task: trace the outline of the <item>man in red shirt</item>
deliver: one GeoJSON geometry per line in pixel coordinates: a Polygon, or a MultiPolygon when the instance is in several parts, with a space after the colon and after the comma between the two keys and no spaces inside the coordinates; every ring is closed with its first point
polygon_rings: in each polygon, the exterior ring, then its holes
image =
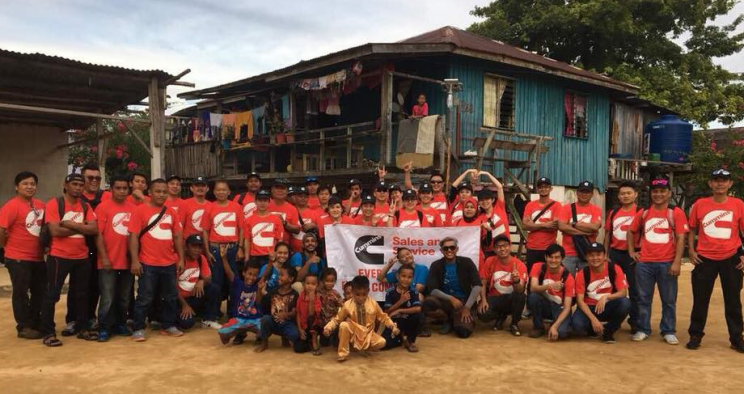
{"type": "Polygon", "coordinates": [[[484,322],[495,320],[493,330],[501,330],[506,317],[511,315],[510,331],[513,336],[521,336],[521,332],[518,326],[526,302],[525,291],[527,280],[527,273],[525,264],[511,254],[511,239],[506,235],[502,234],[495,238],[493,244],[495,255],[485,260],[479,271],[483,282],[481,293],[481,300],[478,306],[478,318],[484,322]]]}
{"type": "MultiPolygon", "coordinates": [[[[605,229],[605,244],[608,260],[620,265],[624,272],[629,286],[628,290],[631,306],[628,322],[631,328],[631,334],[635,335],[638,330],[638,296],[635,276],[636,262],[630,255],[628,251],[627,234],[636,215],[639,210],[636,205],[637,193],[635,184],[631,182],[623,182],[618,189],[618,199],[620,206],[610,211],[606,218],[605,229]]],[[[640,235],[637,231],[634,245],[640,245],[640,235]]]]}
{"type": "Polygon", "coordinates": [[[676,315],[677,281],[680,271],[685,242],[685,236],[688,231],[687,219],[683,211],[676,207],[670,207],[671,188],[669,180],[661,178],[651,180],[650,191],[652,206],[636,214],[627,236],[628,252],[638,263],[635,268],[638,297],[638,330],[631,339],[635,341],[643,341],[651,335],[650,315],[654,292],[654,284],[658,285],[662,306],[662,318],[660,324],[661,335],[666,343],[673,345],[680,343],[676,337],[676,315]],[[640,253],[636,252],[635,243],[636,234],[640,234],[640,253]]]}
{"type": "Polygon", "coordinates": [[[292,252],[298,252],[303,250],[303,239],[305,232],[313,231],[317,232],[317,225],[322,212],[318,209],[313,209],[308,206],[310,197],[308,189],[303,186],[295,187],[295,206],[298,213],[298,223],[301,223],[301,230],[295,234],[291,234],[290,244],[292,252]]]}
{"type": "Polygon", "coordinates": [[[149,201],[149,197],[145,193],[148,189],[148,183],[147,176],[140,172],[135,172],[130,179],[130,185],[131,193],[128,197],[129,202],[137,206],[141,205],[149,201]]]}
{"type": "MultiPolygon", "coordinates": [[[[214,299],[220,299],[219,289],[211,283],[212,275],[209,263],[204,255],[204,240],[199,234],[193,234],[185,240],[184,270],[177,278],[179,308],[177,318],[177,326],[182,330],[188,330],[194,326],[196,315],[204,316],[205,321],[208,317],[207,312],[214,299]]],[[[242,219],[242,212],[237,216],[242,219]]]]}
{"type": "MultiPolygon", "coordinates": [[[[441,174],[435,172],[429,176],[429,182],[424,184],[418,191],[419,195],[426,192],[431,192],[432,194],[431,199],[426,206],[435,210],[440,214],[440,226],[445,226],[449,224],[448,219],[449,213],[447,201],[447,197],[443,190],[444,188],[444,179],[441,174]],[[424,185],[428,185],[425,189],[424,185]]],[[[404,187],[408,189],[414,189],[411,179],[411,162],[403,166],[404,176],[404,187]]],[[[422,206],[424,203],[422,200],[422,206]]]]}
{"type": "Polygon", "coordinates": [[[206,199],[206,195],[209,190],[205,177],[197,177],[190,188],[193,197],[185,200],[181,203],[178,214],[179,221],[183,229],[183,236],[187,237],[193,234],[197,234],[202,235],[202,221],[204,214],[210,203],[206,199]]]}
{"type": "Polygon", "coordinates": [[[40,246],[39,239],[40,231],[43,224],[45,206],[43,202],[34,198],[37,191],[38,176],[31,172],[25,171],[15,175],[16,197],[8,201],[0,210],[0,248],[5,248],[5,263],[10,276],[12,287],[12,304],[18,337],[28,339],[38,339],[42,337],[40,332],[41,306],[46,290],[46,268],[43,258],[43,251],[40,246]]]}
{"type": "MultiPolygon", "coordinates": [[[[51,199],[47,204],[45,211],[45,222],[52,237],[52,242],[47,261],[47,291],[42,305],[41,328],[44,344],[50,347],[62,346],[62,342],[56,337],[54,317],[56,304],[59,300],[61,291],[67,276],[75,277],[75,283],[88,284],[91,266],[88,260],[89,254],[84,235],[96,236],[98,232],[96,217],[92,209],[80,199],[83,190],[84,182],[82,175],[74,173],[66,176],[63,197],[51,199]]],[[[88,286],[77,286],[69,291],[74,291],[74,298],[76,315],[72,335],[78,332],[78,338],[88,340],[96,340],[98,335],[87,327],[88,317],[88,286]]]]}
{"type": "Polygon", "coordinates": [[[590,203],[592,197],[594,192],[594,187],[592,183],[587,181],[582,181],[578,186],[576,195],[577,199],[576,203],[568,204],[563,206],[559,218],[559,229],[563,235],[562,243],[566,251],[566,257],[563,262],[564,265],[572,275],[587,266],[587,262],[581,251],[576,248],[574,239],[581,239],[584,245],[595,242],[600,228],[601,228],[602,212],[599,207],[590,203]]]}
{"type": "Polygon", "coordinates": [[[181,197],[182,187],[182,181],[180,177],[176,175],[172,175],[167,178],[168,197],[166,201],[165,205],[173,209],[176,214],[178,214],[180,205],[183,201],[181,197]]]}
{"type": "Polygon", "coordinates": [[[257,208],[254,214],[247,218],[244,223],[244,233],[243,248],[245,252],[245,261],[251,258],[259,262],[262,266],[268,263],[268,255],[274,251],[276,243],[284,240],[284,230],[280,216],[271,213],[268,209],[271,195],[267,190],[261,190],[257,192],[255,201],[257,208]]]}
{"type": "Polygon", "coordinates": [[[269,205],[268,210],[279,217],[283,223],[284,231],[284,242],[289,244],[290,240],[291,234],[295,234],[300,232],[299,217],[297,209],[287,201],[288,189],[289,182],[285,179],[280,178],[275,180],[271,188],[272,201],[269,205]]]}
{"type": "Polygon", "coordinates": [[[174,211],[164,205],[167,195],[167,185],[164,179],[156,179],[151,182],[149,191],[151,199],[148,203],[137,207],[132,214],[128,228],[129,248],[131,259],[131,270],[133,274],[139,276],[137,296],[134,309],[134,327],[133,340],[139,342],[145,341],[145,318],[154,298],[155,289],[159,287],[162,304],[161,319],[162,326],[161,335],[182,336],[182,332],[175,327],[177,311],[177,300],[176,277],[183,272],[184,262],[182,228],[174,211]]]}
{"type": "Polygon", "coordinates": [[[423,213],[417,208],[418,198],[416,191],[408,189],[402,194],[403,208],[395,212],[394,216],[395,220],[394,225],[400,228],[411,228],[430,227],[429,222],[423,213]]]}
{"type": "Polygon", "coordinates": [[[94,164],[87,164],[82,169],[82,174],[85,183],[83,192],[81,196],[81,199],[89,204],[94,210],[102,202],[112,198],[112,193],[101,189],[102,178],[99,167],[94,164]]]}
{"type": "Polygon", "coordinates": [[[308,194],[308,208],[314,210],[320,210],[321,206],[320,207],[320,202],[318,198],[318,194],[319,184],[317,177],[312,176],[306,177],[306,181],[305,186],[307,190],[308,194]]]}
{"type": "Polygon", "coordinates": [[[442,218],[439,211],[434,208],[435,204],[433,201],[433,190],[431,184],[427,183],[423,183],[418,190],[419,201],[420,203],[419,208],[424,214],[428,222],[430,227],[443,227],[446,222],[446,209],[445,211],[444,221],[442,218]]]}
{"type": "Polygon", "coordinates": [[[565,250],[559,245],[553,244],[548,246],[545,252],[545,263],[539,262],[534,265],[530,275],[530,293],[528,297],[529,308],[533,315],[533,330],[529,333],[530,338],[539,338],[545,334],[544,320],[552,320],[548,333],[549,339],[553,341],[566,338],[571,334],[571,315],[573,299],[575,294],[575,283],[573,277],[561,263],[565,255],[565,250]]]}
{"type": "Polygon", "coordinates": [[[256,208],[255,199],[256,193],[261,189],[262,183],[260,173],[252,172],[247,175],[246,186],[248,190],[235,196],[234,201],[242,207],[244,219],[246,219],[252,215],[256,208]]]}
{"type": "MultiPolygon", "coordinates": [[[[374,218],[375,222],[382,220],[388,215],[390,214],[390,199],[389,186],[385,181],[381,181],[376,184],[374,192],[374,218]]],[[[352,218],[358,217],[358,215],[354,215],[352,218]]],[[[364,199],[361,203],[364,204],[364,199]]]]}
{"type": "Polygon", "coordinates": [[[742,338],[743,321],[740,295],[742,288],[742,270],[744,270],[744,253],[741,248],[740,234],[744,226],[744,203],[740,199],[729,196],[729,191],[733,184],[730,171],[723,169],[717,169],[712,172],[708,184],[714,194],[710,197],[701,199],[695,202],[690,212],[690,225],[692,232],[688,248],[690,260],[694,266],[692,278],[693,304],[689,329],[690,339],[686,346],[693,350],[700,347],[707,318],[709,303],[716,279],[720,275],[725,308],[725,315],[732,349],[744,353],[744,342],[742,338]],[[697,233],[697,248],[693,241],[697,233]]]}
{"type": "Polygon", "coordinates": [[[101,298],[98,311],[99,334],[98,342],[107,342],[112,334],[127,336],[131,335],[131,331],[125,325],[126,315],[129,309],[130,297],[130,291],[133,283],[128,254],[128,225],[135,206],[126,200],[129,190],[127,178],[122,177],[115,177],[111,180],[112,198],[101,203],[95,210],[99,233],[96,238],[98,279],[101,298]]]}
{"type": "Polygon", "coordinates": [[[544,262],[545,258],[545,250],[552,244],[556,244],[558,229],[558,221],[562,208],[562,204],[549,198],[552,190],[552,184],[550,179],[545,177],[540,177],[536,183],[536,191],[539,196],[538,200],[530,201],[525,208],[522,221],[522,226],[524,230],[529,232],[527,236],[526,249],[526,264],[529,272],[531,272],[532,266],[538,262],[544,262]]]}
{"type": "Polygon", "coordinates": [[[628,315],[630,307],[630,302],[627,298],[627,284],[623,271],[619,266],[607,261],[604,246],[599,243],[592,243],[587,246],[586,255],[588,266],[578,271],[575,282],[576,286],[577,308],[572,317],[573,332],[583,335],[601,335],[604,343],[615,343],[614,335],[628,315]],[[603,326],[602,322],[607,322],[603,326]]]}
{"type": "Polygon", "coordinates": [[[390,212],[391,207],[388,205],[388,213],[387,213],[379,218],[375,214],[376,202],[374,198],[369,195],[362,196],[361,213],[353,219],[353,224],[372,227],[392,227],[394,221],[390,212]]]}
{"type": "Polygon", "coordinates": [[[351,179],[348,185],[349,197],[347,200],[343,200],[344,211],[348,216],[353,217],[357,216],[361,208],[361,193],[362,189],[361,182],[356,179],[351,179]]]}

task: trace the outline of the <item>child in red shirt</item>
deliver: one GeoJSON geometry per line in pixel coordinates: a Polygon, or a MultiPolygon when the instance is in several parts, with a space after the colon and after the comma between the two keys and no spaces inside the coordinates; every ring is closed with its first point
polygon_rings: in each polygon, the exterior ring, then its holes
{"type": "Polygon", "coordinates": [[[297,308],[296,321],[299,332],[299,338],[295,345],[295,351],[299,353],[305,352],[312,350],[312,354],[317,356],[322,354],[319,341],[319,334],[323,328],[321,324],[321,298],[318,292],[318,275],[311,273],[307,273],[303,281],[303,290],[300,294],[297,300],[297,308]]]}

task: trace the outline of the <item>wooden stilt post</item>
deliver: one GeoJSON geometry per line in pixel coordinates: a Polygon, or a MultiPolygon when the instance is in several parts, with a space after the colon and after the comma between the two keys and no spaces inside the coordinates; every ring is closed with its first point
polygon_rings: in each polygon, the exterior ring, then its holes
{"type": "Polygon", "coordinates": [[[165,89],[160,87],[158,79],[154,76],[151,80],[149,88],[149,100],[150,130],[150,145],[152,156],[150,170],[152,179],[163,177],[164,165],[165,129],[165,89]]]}

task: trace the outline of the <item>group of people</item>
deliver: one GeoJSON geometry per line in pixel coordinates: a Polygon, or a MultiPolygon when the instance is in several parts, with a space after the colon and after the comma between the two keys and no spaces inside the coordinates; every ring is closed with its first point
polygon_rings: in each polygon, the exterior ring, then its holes
{"type": "Polygon", "coordinates": [[[323,345],[338,346],[338,360],[347,360],[351,346],[363,352],[399,346],[417,353],[416,338],[429,335],[428,322],[441,325],[438,332],[466,338],[472,334],[476,319],[493,323],[494,330],[501,330],[508,318],[510,333],[521,337],[519,323],[523,316],[532,316],[533,327],[528,336],[558,340],[573,335],[599,336],[608,343],[628,316],[633,341],[643,341],[651,335],[650,312],[655,287],[659,288],[662,305],[661,334],[664,341],[675,345],[677,280],[685,245],[693,265],[692,281],[694,301],[687,347],[694,350],[701,345],[712,290],[717,276],[721,276],[731,348],[744,352],[740,295],[744,262],[740,237],[744,222],[744,202],[727,194],[732,185],[731,174],[723,168],[712,172],[709,183],[713,196],[696,201],[687,217],[681,209],[670,205],[670,180],[654,178],[649,185],[652,204],[644,209],[636,206],[637,186],[625,183],[619,187],[619,207],[610,211],[603,227],[601,209],[591,203],[595,187],[588,181],[578,185],[575,203],[564,205],[551,199],[551,180],[540,177],[535,186],[539,198],[526,204],[521,226],[528,232],[526,262],[513,256],[503,188],[499,180],[486,171],[467,170],[454,181],[448,196],[441,173],[432,174],[427,181],[415,188],[407,164],[402,187],[386,181],[385,169],[378,169],[378,180],[367,190],[356,178],[347,182],[348,199],[340,199],[332,188],[309,176],[301,186],[278,178],[266,189],[259,173],[248,174],[245,192],[232,196],[229,183],[220,179],[211,184],[215,201],[208,201],[209,182],[197,177],[189,187],[191,198],[182,199],[181,179],[177,176],[149,181],[144,174],[112,177],[109,191],[101,190],[101,174],[97,166],[88,166],[64,179],[64,194],[45,203],[34,198],[39,180],[33,172],[20,172],[15,179],[17,195],[0,208],[0,241],[13,286],[13,310],[19,338],[40,339],[49,347],[62,346],[54,324],[55,307],[69,275],[66,324],[61,335],[105,342],[115,335],[146,341],[146,326],[170,336],[180,336],[200,319],[202,328],[216,329],[222,343],[240,344],[253,332],[258,353],[268,348],[270,335],[277,335],[297,352],[321,354],[323,345]],[[441,258],[428,266],[415,262],[411,249],[400,248],[375,279],[391,285],[382,304],[369,297],[370,280],[362,275],[343,283],[343,296],[335,290],[339,274],[325,261],[325,226],[337,224],[405,228],[479,226],[481,255],[477,263],[458,254],[458,240],[448,236],[440,239],[441,258]],[[604,226],[605,245],[596,242],[604,226]],[[484,176],[490,185],[481,185],[484,176]]]}

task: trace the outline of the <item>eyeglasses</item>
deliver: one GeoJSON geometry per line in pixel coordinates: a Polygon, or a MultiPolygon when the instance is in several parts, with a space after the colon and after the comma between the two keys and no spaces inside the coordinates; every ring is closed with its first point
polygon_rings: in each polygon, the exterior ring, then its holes
{"type": "Polygon", "coordinates": [[[718,170],[714,170],[712,173],[713,176],[730,176],[731,174],[730,172],[724,169],[716,169],[718,170]]]}
{"type": "Polygon", "coordinates": [[[86,179],[89,181],[99,181],[99,183],[102,179],[102,177],[100,176],[86,176],[86,179]]]}
{"type": "Polygon", "coordinates": [[[430,183],[433,184],[440,184],[444,182],[442,181],[437,181],[431,180],[430,183]]]}
{"type": "Polygon", "coordinates": [[[453,251],[457,249],[457,246],[451,245],[453,246],[443,246],[441,247],[442,251],[453,251]]]}
{"type": "Polygon", "coordinates": [[[652,187],[653,186],[667,186],[669,185],[669,181],[665,179],[656,179],[651,182],[652,187]]]}

